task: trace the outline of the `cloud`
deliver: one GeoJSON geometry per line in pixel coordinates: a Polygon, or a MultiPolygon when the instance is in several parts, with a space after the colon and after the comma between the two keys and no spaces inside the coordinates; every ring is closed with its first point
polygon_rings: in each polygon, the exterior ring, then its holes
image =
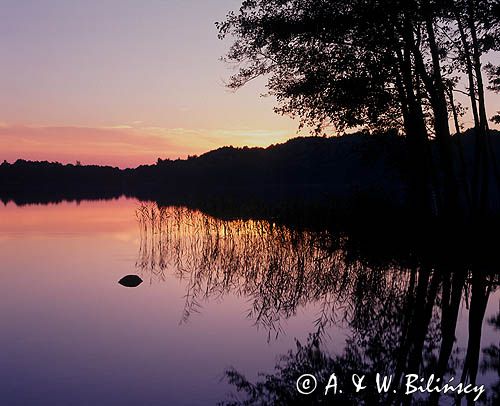
{"type": "Polygon", "coordinates": [[[150,164],[155,162],[157,158],[181,158],[194,154],[200,154],[209,150],[226,145],[241,146],[266,146],[286,139],[288,131],[270,131],[263,129],[195,129],[142,126],[137,122],[132,125],[125,124],[102,127],[59,126],[0,125],[0,160],[14,161],[20,159],[57,161],[65,163],[80,161],[84,164],[95,164],[125,167],[135,167],[141,164],[150,164]]]}
{"type": "Polygon", "coordinates": [[[153,163],[157,157],[174,156],[182,156],[191,152],[191,148],[177,145],[167,137],[160,137],[154,134],[143,133],[132,128],[123,126],[99,128],[75,127],[44,127],[22,126],[7,126],[0,128],[0,159],[12,161],[18,158],[67,162],[74,162],[79,159],[82,163],[103,164],[124,167],[133,167],[143,163],[153,163]]]}

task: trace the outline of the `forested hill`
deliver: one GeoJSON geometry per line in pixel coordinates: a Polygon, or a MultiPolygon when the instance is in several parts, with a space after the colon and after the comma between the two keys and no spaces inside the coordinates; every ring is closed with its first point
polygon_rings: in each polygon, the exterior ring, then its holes
{"type": "Polygon", "coordinates": [[[345,195],[357,190],[398,183],[400,181],[392,178],[400,176],[405,163],[405,153],[404,140],[396,136],[371,136],[353,135],[337,138],[325,138],[313,137],[295,138],[283,144],[274,145],[267,148],[242,148],[224,147],[187,160],[161,161],[155,166],[143,166],[129,172],[128,178],[133,181],[133,189],[146,191],[165,186],[176,189],[207,189],[222,193],[229,190],[257,190],[263,188],[275,190],[290,191],[304,187],[318,189],[324,193],[333,193],[337,195],[345,195]]]}
{"type": "Polygon", "coordinates": [[[105,198],[122,194],[147,196],[154,198],[160,195],[169,195],[187,191],[212,193],[228,193],[232,191],[275,189],[290,189],[307,186],[342,194],[361,188],[378,187],[380,183],[388,183],[390,178],[399,176],[405,161],[404,139],[391,135],[371,136],[353,135],[336,138],[302,137],[265,148],[244,148],[224,147],[206,153],[200,156],[174,160],[158,160],[157,165],[144,165],[134,169],[121,170],[117,168],[28,161],[19,160],[12,164],[4,162],[0,167],[0,197],[4,200],[37,198],[48,199],[52,196],[57,199],[95,198],[101,195],[105,198]]]}
{"type": "MultiPolygon", "coordinates": [[[[405,138],[394,135],[374,135],[356,134],[336,138],[302,137],[292,139],[285,143],[263,148],[244,148],[224,147],[206,153],[198,157],[174,160],[158,160],[157,164],[122,170],[110,167],[69,165],[45,162],[34,162],[19,160],[12,164],[4,162],[0,167],[0,198],[4,201],[14,200],[19,203],[105,198],[117,197],[123,194],[152,200],[168,200],[178,196],[203,196],[212,198],[216,196],[233,195],[243,197],[254,195],[289,197],[318,196],[322,198],[347,202],[353,199],[369,199],[389,202],[396,206],[404,204],[407,198],[408,158],[405,138]]],[[[470,133],[461,137],[466,159],[469,163],[473,160],[474,138],[470,133]]],[[[496,155],[500,157],[500,133],[496,131],[491,138],[496,155]]]]}

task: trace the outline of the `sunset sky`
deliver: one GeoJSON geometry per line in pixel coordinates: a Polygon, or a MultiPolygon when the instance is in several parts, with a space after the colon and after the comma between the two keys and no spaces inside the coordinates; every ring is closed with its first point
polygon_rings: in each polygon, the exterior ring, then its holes
{"type": "Polygon", "coordinates": [[[3,0],[1,9],[0,44],[3,54],[0,72],[0,159],[12,161],[18,158],[118,165],[122,167],[155,162],[157,157],[174,158],[203,152],[224,145],[265,145],[284,140],[295,134],[298,123],[272,113],[273,100],[258,97],[264,90],[263,81],[254,83],[234,94],[223,87],[232,69],[219,60],[229,43],[218,40],[214,22],[223,19],[228,10],[239,8],[240,0],[85,0],[3,0]]]}
{"type": "Polygon", "coordinates": [[[218,40],[214,22],[222,20],[228,11],[239,7],[241,0],[30,0],[3,0],[1,9],[0,44],[3,53],[0,68],[0,158],[11,162],[18,158],[42,160],[104,164],[128,167],[155,162],[157,158],[176,158],[199,153],[225,145],[268,145],[295,136],[298,122],[273,114],[274,99],[258,97],[264,90],[264,81],[256,81],[236,93],[230,92],[223,86],[232,69],[220,61],[229,43],[218,40]]]}

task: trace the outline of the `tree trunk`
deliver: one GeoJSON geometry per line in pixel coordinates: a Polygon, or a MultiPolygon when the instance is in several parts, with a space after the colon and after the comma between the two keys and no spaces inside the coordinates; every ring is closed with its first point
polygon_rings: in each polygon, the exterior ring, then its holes
{"type": "Polygon", "coordinates": [[[474,71],[477,85],[478,105],[480,129],[480,137],[478,138],[479,144],[476,148],[478,148],[482,157],[481,162],[482,177],[480,179],[478,206],[480,214],[484,214],[487,209],[489,192],[489,171],[487,138],[488,126],[488,121],[485,104],[484,93],[484,85],[482,77],[482,69],[480,57],[481,55],[480,47],[477,36],[477,32],[475,22],[475,11],[473,1],[467,0],[468,10],[467,20],[472,42],[472,58],[474,71]]]}
{"type": "MultiPolygon", "coordinates": [[[[454,165],[454,156],[448,120],[448,108],[446,99],[445,86],[441,72],[439,52],[431,16],[428,15],[425,22],[426,31],[428,35],[428,43],[431,55],[432,63],[432,86],[428,86],[434,117],[434,125],[440,156],[441,165],[444,175],[444,187],[445,205],[446,211],[445,216],[452,219],[459,215],[463,216],[463,210],[459,204],[459,196],[454,165]]],[[[420,70],[425,73],[425,68],[420,70]]]]}
{"type": "Polygon", "coordinates": [[[461,140],[461,133],[458,116],[457,110],[455,105],[453,91],[453,87],[451,83],[448,90],[449,94],[450,103],[453,115],[456,132],[455,138],[459,156],[460,164],[460,173],[459,180],[462,186],[464,192],[464,196],[467,204],[467,213],[468,215],[473,211],[473,206],[469,184],[468,180],[466,163],[464,155],[463,146],[461,140]]]}
{"type": "Polygon", "coordinates": [[[479,211],[479,197],[480,191],[482,162],[483,158],[482,137],[485,135],[481,126],[478,109],[476,95],[476,88],[473,63],[472,62],[472,57],[464,26],[463,27],[462,19],[457,8],[454,6],[454,13],[459,31],[463,49],[465,64],[469,85],[469,94],[472,112],[474,120],[475,135],[475,142],[474,165],[471,189],[472,187],[472,195],[474,211],[479,211]]]}
{"type": "Polygon", "coordinates": [[[434,174],[425,121],[421,103],[419,102],[415,93],[413,79],[413,72],[411,58],[411,52],[409,48],[406,44],[401,44],[402,48],[396,51],[399,67],[400,91],[403,108],[403,115],[405,130],[408,140],[413,179],[413,186],[414,194],[412,200],[419,209],[432,215],[438,215],[439,210],[435,195],[435,189],[433,185],[434,174]]]}

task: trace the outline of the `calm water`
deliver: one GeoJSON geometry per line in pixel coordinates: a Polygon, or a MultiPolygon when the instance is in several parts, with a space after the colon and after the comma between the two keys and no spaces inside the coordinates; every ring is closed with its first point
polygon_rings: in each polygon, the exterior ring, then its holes
{"type": "MultiPolygon", "coordinates": [[[[184,208],[163,208],[123,199],[115,201],[0,207],[0,321],[0,404],[11,405],[204,405],[231,400],[231,394],[242,400],[248,395],[235,390],[245,382],[267,381],[257,373],[270,373],[275,386],[295,396],[296,373],[317,372],[319,379],[334,371],[373,375],[376,371],[389,374],[417,367],[423,374],[436,371],[444,361],[444,376],[461,377],[466,357],[470,357],[468,373],[478,364],[477,383],[487,385],[489,398],[496,396],[491,387],[498,383],[498,370],[487,367],[498,355],[499,335],[493,319],[499,312],[498,269],[479,274],[464,268],[445,274],[432,266],[373,263],[344,249],[344,239],[324,232],[300,232],[263,221],[224,221],[184,208]],[[125,288],[116,282],[126,274],[139,274],[145,282],[135,288],[125,288]],[[469,344],[469,330],[474,338],[480,334],[480,346],[469,344]],[[469,322],[469,314],[479,325],[479,329],[469,322]],[[303,344],[299,351],[295,340],[303,344]]],[[[253,404],[273,403],[273,390],[257,390],[253,404]]],[[[318,399],[306,397],[313,405],[318,399]]]]}

